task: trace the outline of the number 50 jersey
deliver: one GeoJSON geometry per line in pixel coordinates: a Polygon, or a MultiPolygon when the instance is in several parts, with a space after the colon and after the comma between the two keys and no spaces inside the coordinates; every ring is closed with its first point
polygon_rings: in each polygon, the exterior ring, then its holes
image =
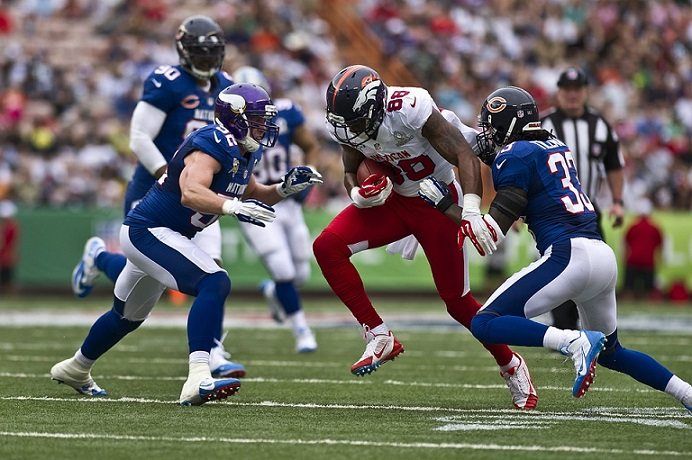
{"type": "Polygon", "coordinates": [[[551,245],[562,240],[581,237],[602,240],[597,228],[594,208],[588,197],[583,191],[576,172],[573,155],[565,144],[555,138],[543,141],[519,141],[506,145],[497,156],[492,167],[493,182],[496,190],[508,187],[517,187],[527,192],[528,202],[525,211],[526,222],[536,241],[537,248],[542,254],[551,245]]]}

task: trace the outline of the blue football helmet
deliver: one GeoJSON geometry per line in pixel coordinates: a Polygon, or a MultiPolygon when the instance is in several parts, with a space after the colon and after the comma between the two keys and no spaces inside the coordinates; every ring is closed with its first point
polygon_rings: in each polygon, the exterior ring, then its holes
{"type": "Polygon", "coordinates": [[[232,84],[219,93],[215,103],[215,122],[222,126],[232,134],[240,145],[250,152],[256,151],[260,146],[269,147],[274,146],[278,138],[279,128],[272,120],[277,114],[277,110],[270,97],[264,89],[257,85],[249,83],[232,84]]]}

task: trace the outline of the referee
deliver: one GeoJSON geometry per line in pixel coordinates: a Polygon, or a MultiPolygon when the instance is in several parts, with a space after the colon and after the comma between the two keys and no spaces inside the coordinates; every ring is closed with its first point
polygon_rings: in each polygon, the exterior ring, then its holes
{"type": "MultiPolygon", "coordinates": [[[[581,185],[593,203],[597,215],[599,231],[603,237],[603,229],[601,225],[601,212],[596,200],[600,188],[605,178],[610,189],[613,203],[610,212],[614,228],[622,226],[624,213],[623,206],[623,186],[624,178],[623,171],[624,161],[620,153],[618,137],[607,121],[594,109],[587,105],[588,78],[580,68],[570,67],[561,73],[558,80],[557,105],[541,118],[542,128],[552,132],[569,147],[574,157],[581,185]]],[[[574,302],[568,301],[552,311],[555,327],[562,329],[577,329],[578,313],[574,302]]]]}

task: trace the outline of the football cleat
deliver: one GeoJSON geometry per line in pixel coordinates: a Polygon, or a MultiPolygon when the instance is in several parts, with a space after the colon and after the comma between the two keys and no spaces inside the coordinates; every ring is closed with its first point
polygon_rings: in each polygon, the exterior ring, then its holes
{"type": "Polygon", "coordinates": [[[596,363],[600,352],[604,349],[606,338],[603,333],[595,331],[580,331],[580,335],[560,350],[562,354],[568,356],[572,359],[576,372],[576,376],[572,391],[574,398],[581,398],[588,390],[595,377],[595,373],[596,363]]]}
{"type": "Polygon", "coordinates": [[[92,290],[94,280],[99,276],[100,272],[96,265],[95,261],[97,256],[106,249],[105,243],[100,237],[93,237],[88,239],[84,247],[82,258],[73,270],[71,283],[73,292],[76,296],[82,298],[88,296],[92,290]]]}
{"type": "Polygon", "coordinates": [[[370,374],[386,362],[395,359],[399,354],[404,352],[404,349],[400,342],[394,337],[391,331],[386,334],[373,334],[366,325],[364,336],[367,343],[365,351],[359,360],[351,366],[351,371],[354,375],[363,376],[366,374],[370,374]]]}
{"type": "Polygon", "coordinates": [[[286,316],[281,305],[275,295],[275,284],[273,280],[265,279],[258,286],[260,291],[266,299],[271,318],[278,324],[283,324],[286,318],[286,316]]]}
{"type": "Polygon", "coordinates": [[[59,383],[68,385],[75,389],[78,393],[89,396],[98,397],[107,396],[107,392],[101,388],[95,383],[88,370],[85,370],[75,362],[74,358],[69,358],[54,365],[50,371],[51,378],[59,383]]]}
{"type": "Polygon", "coordinates": [[[317,350],[317,343],[314,335],[309,328],[302,328],[296,335],[296,343],[295,348],[297,353],[309,353],[313,352],[317,350]]]}
{"type": "Polygon", "coordinates": [[[181,406],[198,406],[210,401],[221,400],[233,395],[239,391],[241,384],[240,380],[233,378],[216,379],[202,376],[189,376],[183,387],[179,401],[181,406]]]}
{"type": "MultiPolygon", "coordinates": [[[[210,351],[210,366],[212,378],[241,378],[246,376],[246,370],[243,365],[232,361],[230,361],[231,354],[226,351],[221,341],[215,340],[215,346],[210,351]]],[[[223,340],[226,335],[224,334],[223,340]]]]}
{"type": "Polygon", "coordinates": [[[538,401],[538,397],[527,366],[523,358],[517,353],[513,353],[520,361],[519,365],[512,368],[505,372],[499,372],[504,379],[510,391],[514,405],[517,409],[528,410],[532,410],[536,408],[538,401]]]}

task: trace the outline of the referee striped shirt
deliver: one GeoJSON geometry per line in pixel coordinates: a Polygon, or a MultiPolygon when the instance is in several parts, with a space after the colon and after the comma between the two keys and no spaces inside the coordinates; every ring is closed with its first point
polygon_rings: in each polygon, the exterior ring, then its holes
{"type": "Polygon", "coordinates": [[[567,145],[574,155],[577,170],[582,188],[594,202],[607,172],[622,169],[624,165],[624,160],[619,148],[619,141],[617,135],[606,120],[594,109],[587,106],[582,116],[578,118],[571,118],[558,108],[553,108],[541,118],[542,127],[553,134],[567,145]]]}

